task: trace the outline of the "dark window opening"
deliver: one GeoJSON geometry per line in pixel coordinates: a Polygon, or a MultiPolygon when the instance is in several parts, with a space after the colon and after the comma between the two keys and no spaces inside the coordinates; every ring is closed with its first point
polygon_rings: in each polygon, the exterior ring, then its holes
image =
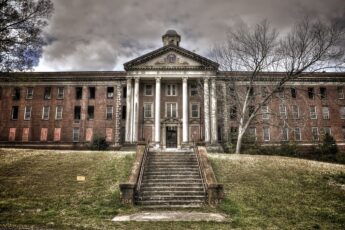
{"type": "Polygon", "coordinates": [[[123,87],[123,98],[127,98],[127,87],[123,87]]]}
{"type": "Polygon", "coordinates": [[[51,99],[51,87],[45,87],[44,94],[44,99],[51,99]]]}
{"type": "Polygon", "coordinates": [[[114,96],[114,87],[107,87],[107,97],[108,99],[112,99],[114,96]]]}
{"type": "Polygon", "coordinates": [[[326,99],[327,97],[326,88],[324,87],[320,87],[320,95],[321,99],[326,99]]]}
{"type": "Polygon", "coordinates": [[[14,100],[20,100],[20,88],[14,88],[12,96],[13,101],[14,100]]]}
{"type": "Polygon", "coordinates": [[[75,88],[76,92],[75,90],[76,94],[76,99],[78,100],[82,99],[82,87],[77,87],[75,88]]]}
{"type": "Polygon", "coordinates": [[[2,88],[0,86],[0,101],[2,98],[2,88]]]}
{"type": "Polygon", "coordinates": [[[315,94],[314,89],[313,87],[308,87],[308,95],[309,99],[314,99],[315,98],[315,94]]]}
{"type": "Polygon", "coordinates": [[[81,118],[81,107],[79,106],[75,106],[74,111],[74,120],[80,120],[81,118]]]}
{"type": "Polygon", "coordinates": [[[93,120],[94,118],[94,106],[88,106],[88,111],[87,109],[88,115],[88,120],[93,120]]]}
{"type": "Polygon", "coordinates": [[[12,108],[12,112],[11,113],[12,119],[16,120],[17,118],[18,120],[19,112],[19,107],[17,106],[13,106],[12,108]]]}
{"type": "Polygon", "coordinates": [[[89,87],[89,99],[95,99],[95,94],[96,88],[94,87],[89,87]]]}
{"type": "Polygon", "coordinates": [[[230,118],[231,120],[235,120],[237,117],[237,107],[235,106],[231,106],[230,109],[230,118]]]}
{"type": "Polygon", "coordinates": [[[254,113],[255,107],[253,106],[249,106],[248,109],[248,115],[250,116],[254,113]]]}
{"type": "Polygon", "coordinates": [[[297,92],[296,88],[291,88],[291,97],[293,98],[297,98],[297,92]]]}
{"type": "Polygon", "coordinates": [[[123,106],[122,109],[122,119],[126,119],[126,106],[123,106]]]}

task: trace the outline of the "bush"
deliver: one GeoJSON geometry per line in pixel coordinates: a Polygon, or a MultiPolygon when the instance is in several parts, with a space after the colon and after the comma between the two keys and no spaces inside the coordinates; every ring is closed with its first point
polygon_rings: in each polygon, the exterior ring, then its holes
{"type": "Polygon", "coordinates": [[[322,143],[319,148],[321,154],[324,155],[336,155],[338,152],[338,147],[335,140],[332,136],[327,133],[326,133],[322,143]]]}
{"type": "Polygon", "coordinates": [[[93,150],[106,150],[110,147],[109,146],[108,142],[107,142],[105,137],[94,137],[90,147],[93,150]]]}

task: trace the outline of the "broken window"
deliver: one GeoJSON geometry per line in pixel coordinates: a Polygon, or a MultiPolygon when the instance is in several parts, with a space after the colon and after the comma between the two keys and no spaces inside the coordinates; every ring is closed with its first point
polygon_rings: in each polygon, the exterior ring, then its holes
{"type": "Polygon", "coordinates": [[[326,88],[324,87],[320,87],[320,95],[321,99],[326,99],[327,97],[326,88]]]}
{"type": "Polygon", "coordinates": [[[20,100],[20,88],[17,87],[13,89],[12,98],[14,100],[20,100]]]}
{"type": "Polygon", "coordinates": [[[12,107],[11,116],[13,120],[17,120],[18,119],[19,111],[19,107],[18,106],[14,106],[12,107]]]}
{"type": "Polygon", "coordinates": [[[315,92],[313,87],[308,87],[308,95],[309,99],[314,99],[315,97],[315,92]]]}

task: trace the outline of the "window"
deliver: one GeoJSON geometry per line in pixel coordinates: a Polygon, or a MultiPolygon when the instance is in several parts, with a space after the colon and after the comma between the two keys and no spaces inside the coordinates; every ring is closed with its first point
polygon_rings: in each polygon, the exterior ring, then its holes
{"type": "Polygon", "coordinates": [[[282,141],[288,141],[289,129],[285,127],[283,128],[282,129],[282,141]]]}
{"type": "Polygon", "coordinates": [[[248,115],[250,116],[254,113],[255,107],[253,106],[249,106],[248,109],[248,115]]]}
{"type": "Polygon", "coordinates": [[[56,141],[60,141],[61,139],[61,128],[54,128],[54,139],[52,140],[56,141]]]}
{"type": "Polygon", "coordinates": [[[166,106],[166,117],[171,118],[176,118],[177,116],[177,103],[167,103],[166,106]]]}
{"type": "Polygon", "coordinates": [[[324,119],[330,119],[330,115],[329,108],[327,107],[322,107],[323,120],[324,119]]]}
{"type": "Polygon", "coordinates": [[[279,110],[280,118],[283,119],[287,119],[287,110],[285,105],[279,105],[279,110]]]}
{"type": "Polygon", "coordinates": [[[93,134],[93,128],[86,128],[86,132],[85,139],[86,142],[91,142],[93,134]]]}
{"type": "Polygon", "coordinates": [[[199,104],[197,103],[192,103],[191,106],[191,118],[199,118],[199,114],[200,112],[199,108],[199,104]]]}
{"type": "Polygon", "coordinates": [[[233,120],[237,119],[237,107],[235,106],[231,106],[230,109],[230,119],[233,120]]]}
{"type": "Polygon", "coordinates": [[[297,128],[294,128],[294,131],[295,141],[301,141],[302,137],[301,139],[301,130],[298,126],[297,128]]]}
{"type": "Polygon", "coordinates": [[[296,97],[297,99],[297,92],[296,88],[291,88],[291,97],[295,99],[296,97]]]}
{"type": "Polygon", "coordinates": [[[237,127],[231,127],[230,130],[230,139],[231,141],[235,141],[237,138],[237,127]]]}
{"type": "Polygon", "coordinates": [[[47,141],[48,133],[48,128],[41,128],[40,142],[41,141],[47,141]]]}
{"type": "Polygon", "coordinates": [[[22,131],[22,141],[24,142],[28,142],[29,140],[29,133],[30,129],[28,128],[23,128],[22,131]]]}
{"type": "Polygon", "coordinates": [[[248,130],[249,137],[251,141],[256,141],[256,128],[254,127],[249,127],[248,130]]]}
{"type": "Polygon", "coordinates": [[[30,106],[26,106],[25,109],[24,116],[24,120],[30,120],[31,119],[31,115],[32,107],[30,106]]]}
{"type": "Polygon", "coordinates": [[[49,115],[50,107],[48,106],[44,106],[42,110],[42,119],[44,120],[48,120],[49,119],[49,115]]]}
{"type": "Polygon", "coordinates": [[[312,140],[314,141],[318,141],[319,139],[319,134],[318,127],[312,127],[312,140]]]}
{"type": "Polygon", "coordinates": [[[320,95],[321,99],[326,99],[327,98],[327,94],[326,89],[325,87],[320,87],[320,95]]]}
{"type": "Polygon", "coordinates": [[[19,107],[17,106],[13,106],[11,112],[11,116],[13,120],[17,120],[18,119],[19,111],[19,107]]]}
{"type": "Polygon", "coordinates": [[[58,87],[57,95],[57,99],[63,99],[64,97],[64,87],[58,87]]]}
{"type": "Polygon", "coordinates": [[[270,118],[269,110],[267,105],[261,107],[262,119],[266,120],[270,118]]]}
{"type": "Polygon", "coordinates": [[[15,100],[20,100],[20,88],[17,87],[13,89],[12,95],[12,99],[15,100]]]}
{"type": "Polygon", "coordinates": [[[344,99],[344,88],[342,86],[338,86],[337,89],[338,99],[344,99]]]}
{"type": "Polygon", "coordinates": [[[79,106],[75,106],[74,111],[74,120],[80,120],[81,118],[81,107],[79,106]]]}
{"type": "Polygon", "coordinates": [[[10,128],[9,131],[9,141],[15,141],[16,135],[16,128],[10,128]]]}
{"type": "Polygon", "coordinates": [[[2,98],[2,87],[0,87],[0,101],[2,98]]]}
{"type": "Polygon", "coordinates": [[[342,136],[345,141],[345,126],[342,126],[342,136]]]}
{"type": "Polygon", "coordinates": [[[315,91],[313,87],[308,87],[308,98],[310,99],[314,99],[315,97],[315,91]]]}
{"type": "Polygon", "coordinates": [[[34,90],[33,87],[29,87],[28,86],[27,91],[26,99],[32,99],[33,97],[34,90]]]}
{"type": "Polygon", "coordinates": [[[122,89],[123,93],[123,98],[127,98],[127,87],[123,87],[122,89]]]}
{"type": "Polygon", "coordinates": [[[62,119],[63,107],[64,106],[57,106],[56,109],[55,119],[57,120],[61,120],[62,119]]]}
{"type": "Polygon", "coordinates": [[[152,114],[153,107],[152,103],[144,103],[144,118],[152,118],[153,116],[153,112],[152,114]]]}
{"type": "Polygon", "coordinates": [[[324,135],[329,134],[327,135],[331,135],[331,128],[329,127],[324,127],[323,129],[324,135]]]}
{"type": "Polygon", "coordinates": [[[262,88],[261,86],[261,94],[262,98],[266,98],[268,94],[267,87],[263,86],[262,88]]]}
{"type": "Polygon", "coordinates": [[[88,114],[87,119],[89,120],[93,120],[94,118],[94,106],[88,106],[87,113],[88,114]]]}
{"type": "Polygon", "coordinates": [[[95,99],[96,89],[95,87],[89,87],[89,99],[95,99]]]}
{"type": "Polygon", "coordinates": [[[284,87],[280,87],[278,90],[278,97],[281,99],[285,98],[285,92],[283,91],[285,91],[284,87]]]}
{"type": "Polygon", "coordinates": [[[80,129],[78,128],[73,128],[73,138],[72,136],[73,142],[78,142],[79,141],[79,137],[80,129]]]}
{"type": "Polygon", "coordinates": [[[177,96],[177,86],[174,84],[168,84],[167,86],[166,95],[169,96],[177,96]]]}
{"type": "Polygon", "coordinates": [[[310,119],[317,119],[317,115],[316,106],[310,106],[309,109],[310,115],[310,119]]]}
{"type": "Polygon", "coordinates": [[[341,119],[345,119],[345,106],[344,106],[340,108],[340,117],[341,119]]]}
{"type": "Polygon", "coordinates": [[[147,96],[152,96],[153,94],[153,85],[145,85],[144,88],[144,95],[147,96]]]}
{"type": "Polygon", "coordinates": [[[192,83],[190,86],[190,96],[196,96],[198,93],[198,88],[196,83],[192,83]]]}
{"type": "Polygon", "coordinates": [[[292,108],[292,113],[293,119],[298,119],[299,117],[299,107],[297,105],[293,105],[292,108]]]}
{"type": "Polygon", "coordinates": [[[44,94],[44,99],[49,100],[47,99],[51,99],[51,87],[45,87],[44,94]]]}
{"type": "Polygon", "coordinates": [[[122,119],[126,119],[126,112],[127,114],[126,110],[126,106],[122,106],[122,119]]]}
{"type": "Polygon", "coordinates": [[[107,98],[109,99],[113,99],[114,95],[114,87],[107,87],[107,98]]]}
{"type": "Polygon", "coordinates": [[[264,141],[270,141],[270,128],[268,127],[264,127],[263,130],[263,135],[264,141]]]}
{"type": "Polygon", "coordinates": [[[82,99],[82,90],[83,92],[82,87],[77,87],[76,86],[75,91],[76,100],[78,100],[82,99]]]}
{"type": "Polygon", "coordinates": [[[111,142],[113,138],[113,129],[111,128],[106,128],[106,140],[107,142],[111,142]]]}
{"type": "Polygon", "coordinates": [[[106,119],[108,120],[112,120],[113,116],[113,107],[111,106],[107,106],[106,111],[106,119]]]}

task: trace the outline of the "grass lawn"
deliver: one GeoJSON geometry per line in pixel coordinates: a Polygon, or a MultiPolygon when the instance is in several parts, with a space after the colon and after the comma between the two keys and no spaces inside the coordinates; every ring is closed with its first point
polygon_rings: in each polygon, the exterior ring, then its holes
{"type": "Polygon", "coordinates": [[[262,228],[285,229],[345,229],[345,166],[297,159],[271,156],[259,156],[214,154],[210,157],[218,180],[225,185],[226,197],[223,203],[216,208],[205,208],[202,210],[223,212],[229,214],[231,221],[227,223],[182,222],[144,223],[133,222],[127,223],[112,223],[110,219],[119,214],[138,212],[137,208],[125,207],[120,204],[118,184],[126,180],[128,176],[134,155],[117,152],[90,152],[68,151],[0,149],[0,225],[23,226],[33,226],[54,229],[208,229],[220,229],[239,228],[243,229],[262,228]],[[77,175],[86,176],[86,182],[76,182],[77,175]]]}

